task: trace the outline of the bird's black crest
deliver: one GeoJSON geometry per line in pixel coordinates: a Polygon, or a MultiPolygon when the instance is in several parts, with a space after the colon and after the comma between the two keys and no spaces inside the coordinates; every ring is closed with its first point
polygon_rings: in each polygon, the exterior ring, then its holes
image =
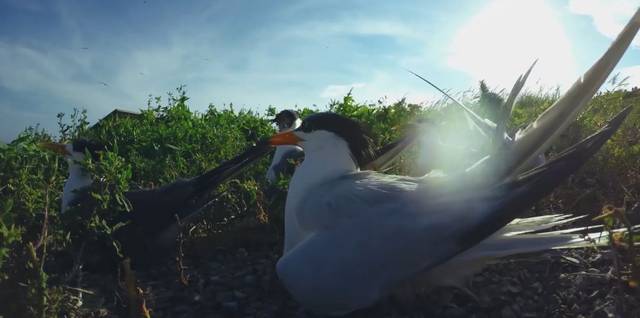
{"type": "Polygon", "coordinates": [[[300,118],[299,114],[296,111],[292,110],[284,110],[280,112],[279,112],[272,121],[275,122],[279,122],[285,120],[286,120],[291,123],[295,122],[296,120],[300,118]]]}
{"type": "Polygon", "coordinates": [[[83,152],[88,151],[91,155],[93,159],[98,159],[98,151],[106,151],[106,146],[102,143],[84,138],[80,138],[72,141],[72,148],[74,152],[83,152]]]}
{"type": "Polygon", "coordinates": [[[372,138],[364,126],[357,121],[332,112],[314,113],[303,120],[302,124],[297,130],[307,133],[317,130],[324,130],[332,132],[344,139],[347,143],[352,154],[355,158],[356,163],[361,167],[367,164],[373,160],[375,156],[374,146],[372,138]]]}

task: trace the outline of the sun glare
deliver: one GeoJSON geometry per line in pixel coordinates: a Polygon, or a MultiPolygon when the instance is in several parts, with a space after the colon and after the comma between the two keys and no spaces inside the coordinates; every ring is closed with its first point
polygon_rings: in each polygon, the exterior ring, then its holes
{"type": "Polygon", "coordinates": [[[540,59],[527,86],[551,86],[560,85],[564,88],[578,77],[572,51],[571,43],[557,14],[545,1],[535,0],[514,1],[510,0],[494,0],[480,11],[458,30],[451,43],[448,65],[467,73],[475,80],[485,79],[491,87],[510,89],[516,79],[536,59],[540,59]]]}

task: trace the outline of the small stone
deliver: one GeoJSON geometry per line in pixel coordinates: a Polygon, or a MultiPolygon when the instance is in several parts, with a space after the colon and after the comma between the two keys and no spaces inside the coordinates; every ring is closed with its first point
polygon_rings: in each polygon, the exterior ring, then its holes
{"type": "Polygon", "coordinates": [[[245,284],[249,284],[251,285],[255,283],[256,281],[256,277],[253,275],[246,275],[243,280],[245,284]]]}
{"type": "Polygon", "coordinates": [[[516,318],[517,316],[510,307],[504,307],[501,311],[501,317],[504,318],[516,318]]]}
{"type": "Polygon", "coordinates": [[[232,312],[237,312],[239,308],[239,306],[237,302],[230,301],[228,302],[223,302],[222,304],[222,308],[227,311],[232,312]]]}
{"type": "Polygon", "coordinates": [[[233,294],[236,299],[243,299],[247,297],[247,295],[239,291],[234,291],[233,294]]]}
{"type": "Polygon", "coordinates": [[[183,314],[189,312],[191,308],[188,306],[184,305],[174,306],[173,311],[174,313],[183,314]]]}
{"type": "Polygon", "coordinates": [[[543,288],[541,283],[537,282],[535,282],[535,283],[531,285],[531,289],[535,290],[538,293],[542,292],[543,288]]]}
{"type": "Polygon", "coordinates": [[[519,305],[517,304],[512,304],[511,307],[512,312],[516,313],[517,316],[520,316],[521,309],[519,305]]]}
{"type": "Polygon", "coordinates": [[[519,285],[515,282],[509,282],[504,286],[504,290],[513,293],[520,293],[522,290],[519,285]]]}
{"type": "Polygon", "coordinates": [[[452,307],[454,308],[449,308],[444,311],[444,316],[450,318],[457,318],[468,317],[468,315],[466,311],[459,307],[452,307]]]}
{"type": "Polygon", "coordinates": [[[243,248],[239,248],[236,253],[236,256],[240,258],[244,258],[248,257],[248,252],[243,248]]]}
{"type": "Polygon", "coordinates": [[[222,292],[220,292],[216,294],[216,301],[222,303],[228,302],[232,300],[233,298],[233,293],[226,291],[222,292]]]}

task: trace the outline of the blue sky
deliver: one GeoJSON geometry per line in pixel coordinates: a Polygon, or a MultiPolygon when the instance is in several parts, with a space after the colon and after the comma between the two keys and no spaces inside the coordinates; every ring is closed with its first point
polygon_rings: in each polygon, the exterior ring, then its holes
{"type": "MultiPolygon", "coordinates": [[[[134,110],[145,107],[148,95],[162,95],[180,85],[186,84],[192,110],[205,110],[210,103],[220,106],[228,103],[261,111],[270,105],[282,108],[296,105],[325,107],[332,98],[339,98],[353,87],[356,98],[362,101],[375,101],[386,96],[390,102],[404,97],[413,102],[427,102],[439,97],[434,91],[407,73],[405,68],[423,74],[444,88],[459,92],[475,87],[478,79],[486,79],[493,88],[508,88],[535,58],[540,59],[527,88],[565,86],[578,77],[606,48],[638,5],[634,0],[545,0],[378,1],[195,1],[185,2],[152,0],[128,1],[54,1],[0,0],[0,140],[9,141],[28,125],[40,125],[55,132],[57,112],[70,113],[74,107],[87,109],[92,123],[115,108],[134,110]]],[[[636,39],[615,72],[630,76],[629,85],[640,85],[640,40],[636,39]]]]}

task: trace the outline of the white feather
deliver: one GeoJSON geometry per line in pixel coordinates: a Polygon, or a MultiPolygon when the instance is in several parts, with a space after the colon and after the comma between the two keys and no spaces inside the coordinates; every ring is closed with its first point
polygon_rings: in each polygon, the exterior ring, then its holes
{"type": "MultiPolygon", "coordinates": [[[[283,165],[282,160],[287,160],[287,158],[283,158],[284,155],[291,151],[297,151],[302,149],[298,146],[292,145],[283,145],[277,147],[272,160],[270,166],[267,171],[266,177],[268,182],[273,184],[277,181],[279,172],[276,168],[283,165]]],[[[297,118],[291,126],[281,130],[278,132],[284,132],[294,130],[298,128],[301,124],[301,119],[297,118]]]]}
{"type": "Polygon", "coordinates": [[[303,198],[313,186],[335,177],[348,173],[359,170],[350,153],[347,143],[342,139],[331,133],[324,131],[317,131],[310,134],[298,133],[304,139],[308,139],[312,138],[317,141],[312,144],[302,143],[304,149],[306,154],[305,159],[302,163],[296,170],[290,182],[285,207],[285,234],[284,253],[286,253],[297,245],[306,238],[312,232],[308,229],[304,229],[304,224],[301,224],[298,215],[293,211],[298,211],[303,203],[303,198]],[[315,167],[322,167],[320,170],[315,167]]]}
{"type": "Polygon", "coordinates": [[[522,171],[540,154],[547,150],[550,146],[566,128],[571,123],[576,119],[579,113],[591,99],[610,74],[634,38],[640,27],[640,10],[637,10],[629,22],[601,58],[583,75],[577,80],[565,94],[528,126],[516,134],[513,146],[505,157],[509,159],[503,166],[507,175],[513,176],[522,171]]]}
{"type": "Polygon", "coordinates": [[[66,151],[72,155],[65,158],[68,164],[68,177],[63,188],[61,208],[61,213],[64,213],[69,208],[71,203],[76,199],[77,195],[76,191],[91,184],[92,180],[91,176],[85,171],[79,163],[84,160],[84,153],[73,151],[73,146],[69,144],[65,145],[66,151]]]}

